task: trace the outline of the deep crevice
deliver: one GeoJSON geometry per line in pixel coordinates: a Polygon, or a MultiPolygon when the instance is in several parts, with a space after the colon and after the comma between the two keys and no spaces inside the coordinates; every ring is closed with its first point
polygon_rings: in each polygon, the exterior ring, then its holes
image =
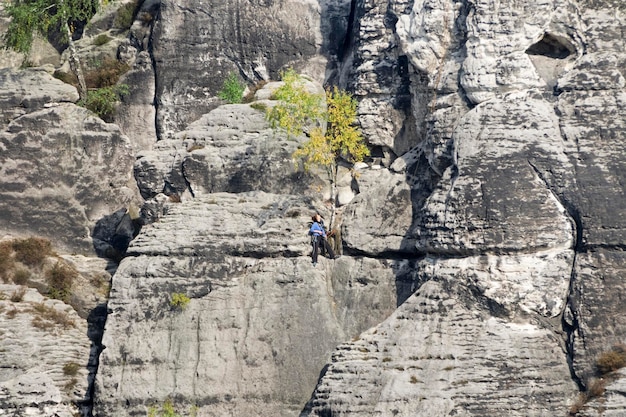
{"type": "Polygon", "coordinates": [[[352,46],[354,35],[356,15],[357,4],[357,0],[351,0],[350,8],[350,12],[349,12],[345,36],[343,40],[343,44],[338,48],[338,61],[343,62],[347,53],[352,46]]]}

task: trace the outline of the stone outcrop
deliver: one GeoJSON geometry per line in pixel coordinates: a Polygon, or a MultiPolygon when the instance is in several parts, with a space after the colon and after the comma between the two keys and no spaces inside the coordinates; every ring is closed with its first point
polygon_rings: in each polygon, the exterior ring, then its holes
{"type": "Polygon", "coordinates": [[[262,80],[278,80],[280,72],[290,65],[322,82],[326,71],[336,66],[337,55],[346,35],[351,2],[346,0],[300,1],[259,1],[247,0],[243,1],[221,0],[185,2],[167,0],[160,3],[159,20],[155,27],[152,51],[154,57],[158,100],[157,131],[160,138],[164,138],[183,129],[209,111],[221,104],[217,96],[224,81],[230,72],[236,73],[252,84],[262,80]],[[192,82],[185,78],[181,78],[181,74],[194,74],[192,82]]]}
{"type": "Polygon", "coordinates": [[[114,278],[96,388],[95,416],[119,416],[145,412],[169,397],[175,399],[181,410],[197,404],[199,415],[256,415],[260,413],[281,416],[296,416],[312,390],[330,351],[343,340],[349,340],[386,317],[396,306],[395,276],[385,260],[346,257],[335,260],[321,258],[316,269],[311,266],[306,225],[315,206],[312,200],[300,197],[253,192],[249,193],[213,193],[180,203],[172,203],[162,220],[145,227],[129,248],[129,257],[123,260],[114,278]],[[185,308],[173,308],[171,301],[174,294],[183,294],[191,299],[185,308]]]}
{"type": "Polygon", "coordinates": [[[290,138],[284,133],[271,128],[267,121],[264,109],[268,106],[262,100],[253,103],[220,106],[190,125],[172,138],[158,141],[153,150],[140,152],[134,168],[138,186],[144,198],[149,199],[161,193],[186,198],[218,192],[233,192],[260,191],[289,194],[304,194],[313,183],[323,186],[320,180],[311,174],[304,172],[292,158],[292,154],[305,139],[302,135],[290,138]]]}
{"type": "MultiPolygon", "coordinates": [[[[81,251],[90,243],[106,254],[109,247],[126,247],[137,231],[127,209],[136,185],[146,203],[141,209],[143,229],[132,242],[113,279],[93,413],[98,417],[144,414],[170,399],[181,413],[196,407],[199,415],[358,416],[491,416],[620,415],[624,413],[623,370],[604,376],[602,389],[597,389],[596,359],[614,345],[625,342],[623,291],[625,233],[624,48],[623,4],[616,1],[382,0],[303,2],[247,1],[231,2],[144,2],[138,20],[117,52],[134,68],[125,78],[134,92],[116,115],[122,129],[102,123],[74,105],[76,92],[40,71],[2,72],[0,152],[2,177],[1,232],[37,231],[57,237],[68,248],[81,251]],[[290,155],[306,137],[291,138],[271,130],[260,108],[271,103],[266,89],[259,92],[256,104],[225,105],[215,97],[229,71],[250,82],[272,79],[287,65],[309,74],[317,82],[331,81],[350,88],[359,99],[359,121],[373,156],[352,174],[342,164],[339,201],[343,257],[311,266],[306,228],[313,210],[330,218],[323,177],[294,168],[290,155]],[[45,88],[28,88],[27,76],[45,88]]],[[[5,399],[16,410],[18,402],[12,378],[5,399]]]]}
{"type": "Polygon", "coordinates": [[[557,336],[543,325],[521,317],[519,321],[511,321],[489,306],[487,297],[474,293],[459,281],[434,276],[407,300],[384,322],[362,334],[358,340],[339,346],[308,407],[307,416],[346,415],[370,416],[392,415],[411,416],[434,415],[491,416],[505,414],[513,416],[532,416],[563,415],[578,388],[569,377],[569,370],[557,336]],[[528,395],[522,401],[521,393],[528,395]]]}
{"type": "Polygon", "coordinates": [[[122,252],[135,231],[120,230],[121,221],[131,204],[137,204],[137,189],[131,175],[134,156],[128,140],[115,125],[105,123],[87,110],[74,104],[78,97],[74,88],[55,79],[44,71],[34,70],[16,72],[8,69],[1,72],[1,103],[2,121],[8,121],[0,133],[0,171],[2,178],[0,213],[0,230],[13,235],[35,234],[54,240],[56,246],[70,252],[93,254],[95,250],[104,255],[110,247],[122,252]],[[120,210],[122,214],[111,223],[109,216],[120,210]],[[126,243],[116,243],[117,237],[126,243]]]}
{"type": "MultiPolygon", "coordinates": [[[[446,1],[416,2],[409,9],[393,8],[399,56],[409,57],[413,113],[422,140],[390,166],[397,172],[404,172],[411,187],[414,217],[404,239],[416,242],[414,254],[427,257],[433,265],[431,272],[419,272],[425,261],[418,262],[416,271],[397,275],[406,288],[432,288],[429,280],[442,276],[480,298],[466,298],[477,314],[485,303],[492,318],[546,332],[548,344],[565,346],[554,351],[564,378],[567,363],[571,364],[572,379],[587,389],[596,375],[595,358],[626,336],[618,319],[624,312],[619,296],[623,271],[623,192],[624,152],[622,118],[623,77],[618,68],[623,59],[620,42],[611,42],[623,26],[615,17],[621,15],[608,4],[576,4],[564,1],[512,5],[494,1],[461,5],[446,1]],[[557,321],[564,312],[562,325],[557,321]]],[[[447,411],[471,415],[494,415],[478,397],[469,401],[462,395],[424,394],[424,388],[407,382],[380,358],[368,362],[355,353],[365,342],[355,342],[340,347],[310,402],[308,415],[393,415],[394,406],[399,415],[447,415],[447,411]],[[354,383],[346,382],[346,375],[359,375],[361,389],[354,389],[354,383]],[[446,400],[438,410],[431,405],[442,395],[446,400]]],[[[558,415],[576,404],[575,387],[570,383],[544,395],[518,398],[524,409],[506,408],[509,415],[558,415]]],[[[412,330],[391,332],[385,337],[371,336],[379,347],[410,336],[414,340],[431,337],[431,330],[420,330],[422,320],[445,320],[444,308],[426,315],[406,314],[403,318],[413,324],[412,330]]],[[[379,47],[390,38],[372,37],[372,44],[362,41],[361,54],[379,47]]],[[[367,17],[379,22],[390,18],[373,8],[365,8],[367,17]],[[376,20],[367,13],[378,13],[376,20]]],[[[619,410],[620,394],[612,387],[605,398],[619,410]]],[[[498,355],[497,341],[476,352],[498,355]]],[[[404,358],[426,347],[416,343],[400,355],[404,358]]],[[[494,382],[506,376],[505,369],[489,374],[494,382]]],[[[455,344],[453,331],[441,332],[449,337],[441,345],[455,344]]],[[[450,284],[434,298],[449,299],[450,284]]],[[[444,386],[446,391],[456,389],[457,377],[444,386]]],[[[588,412],[602,412],[593,403],[588,412]]],[[[432,369],[417,363],[416,368],[432,369]]],[[[397,367],[408,367],[402,360],[397,367]]],[[[391,364],[397,356],[389,354],[391,364]]]]}
{"type": "Polygon", "coordinates": [[[5,416],[55,415],[61,417],[73,417],[79,410],[76,404],[82,404],[87,396],[88,376],[86,365],[90,355],[91,344],[87,334],[87,325],[70,306],[60,301],[47,299],[38,293],[35,289],[9,284],[0,284],[0,332],[2,339],[0,378],[0,408],[5,416]]]}

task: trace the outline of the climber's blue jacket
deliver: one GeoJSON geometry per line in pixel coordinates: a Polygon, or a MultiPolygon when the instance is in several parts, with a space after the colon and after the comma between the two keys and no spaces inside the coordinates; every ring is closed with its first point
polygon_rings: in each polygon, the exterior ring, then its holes
{"type": "Polygon", "coordinates": [[[326,237],[326,233],[324,229],[318,222],[314,222],[311,227],[309,231],[309,234],[315,236],[322,236],[326,237]]]}

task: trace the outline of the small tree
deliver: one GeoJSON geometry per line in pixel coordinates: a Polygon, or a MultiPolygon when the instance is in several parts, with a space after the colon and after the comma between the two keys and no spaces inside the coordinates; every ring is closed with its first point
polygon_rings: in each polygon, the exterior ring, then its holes
{"type": "Polygon", "coordinates": [[[226,101],[231,104],[241,103],[245,86],[240,80],[234,72],[231,72],[225,80],[222,88],[218,94],[219,98],[226,101]]]}
{"type": "Polygon", "coordinates": [[[327,111],[324,116],[327,123],[325,132],[319,126],[313,129],[307,142],[293,154],[294,158],[303,160],[305,169],[309,170],[311,166],[320,166],[326,168],[331,186],[331,202],[334,216],[335,206],[337,173],[340,160],[345,160],[351,163],[359,162],[369,155],[369,151],[360,132],[355,125],[358,104],[351,94],[334,86],[334,89],[326,91],[327,111]]]}
{"type": "Polygon", "coordinates": [[[301,134],[306,124],[307,123],[324,117],[324,104],[322,95],[310,93],[305,86],[305,80],[291,68],[281,73],[281,77],[284,84],[275,91],[272,98],[280,102],[269,111],[267,116],[273,128],[281,128],[285,130],[289,136],[301,134]]]}
{"type": "Polygon", "coordinates": [[[7,31],[4,37],[5,48],[10,48],[23,53],[28,53],[31,49],[35,32],[45,36],[52,30],[59,29],[64,41],[68,41],[70,67],[78,80],[78,91],[81,99],[86,100],[87,90],[79,59],[72,39],[74,24],[78,22],[87,22],[97,10],[99,2],[95,0],[14,0],[8,3],[6,10],[11,20],[7,31]]]}

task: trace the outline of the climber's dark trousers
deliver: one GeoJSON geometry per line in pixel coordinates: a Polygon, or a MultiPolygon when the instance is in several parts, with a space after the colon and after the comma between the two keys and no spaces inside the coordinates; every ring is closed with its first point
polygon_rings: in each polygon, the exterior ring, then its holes
{"type": "Polygon", "coordinates": [[[318,256],[320,248],[320,245],[325,245],[323,246],[326,251],[327,257],[334,260],[335,256],[334,251],[326,239],[322,237],[315,237],[313,241],[312,256],[312,262],[317,263],[318,256]]]}

